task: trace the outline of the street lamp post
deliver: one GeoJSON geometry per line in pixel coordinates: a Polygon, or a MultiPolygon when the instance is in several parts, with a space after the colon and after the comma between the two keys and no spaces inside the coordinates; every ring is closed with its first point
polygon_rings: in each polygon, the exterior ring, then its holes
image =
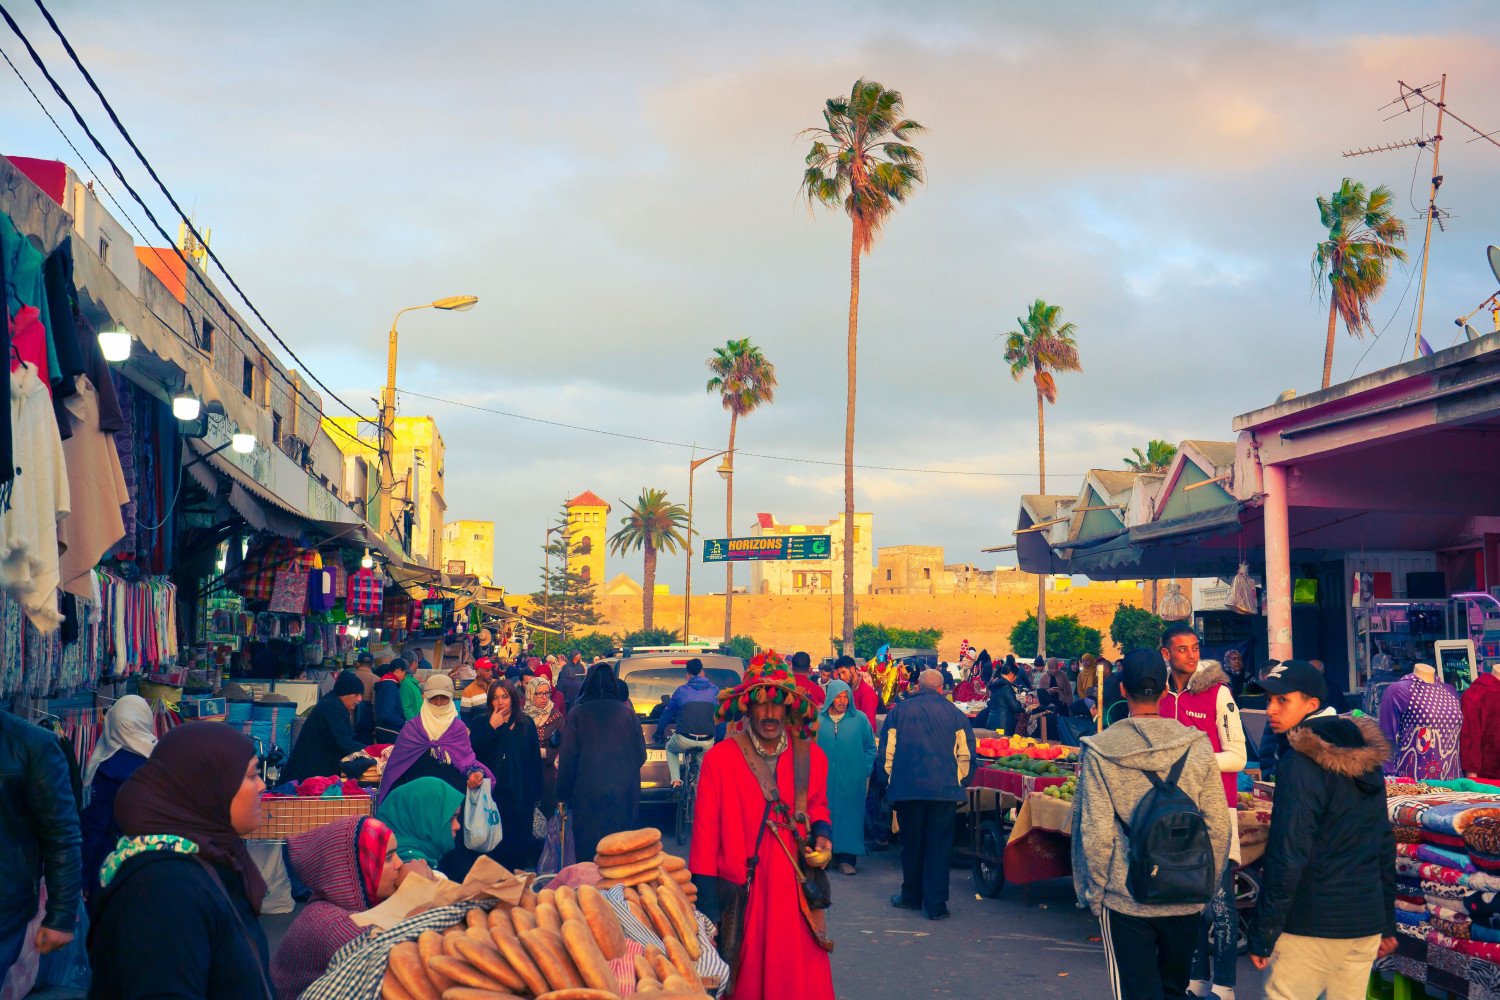
{"type": "MultiPolygon", "coordinates": [[[[726,482],[726,537],[733,537],[732,512],[732,502],[733,450],[725,452],[725,459],[716,470],[726,482]]],[[[726,580],[724,610],[724,630],[723,641],[726,645],[732,637],[733,561],[726,559],[725,564],[726,580]]]]}
{"type": "MultiPolygon", "coordinates": [[[[389,334],[386,381],[382,397],[379,419],[380,469],[380,483],[382,491],[393,490],[394,477],[393,468],[394,434],[394,423],[396,404],[396,369],[398,342],[398,322],[401,316],[408,312],[429,308],[459,312],[472,308],[478,301],[477,296],[467,295],[442,298],[426,304],[404,308],[395,315],[389,334]]],[[[381,502],[381,509],[385,510],[385,501],[381,502]]],[[[377,520],[377,530],[382,530],[377,520]]]]}
{"type": "Polygon", "coordinates": [[[726,453],[721,451],[700,459],[690,461],[688,505],[688,539],[684,589],[685,593],[683,617],[683,642],[691,643],[690,622],[690,610],[692,593],[691,582],[691,572],[694,555],[693,511],[694,507],[694,475],[698,467],[726,453]]]}

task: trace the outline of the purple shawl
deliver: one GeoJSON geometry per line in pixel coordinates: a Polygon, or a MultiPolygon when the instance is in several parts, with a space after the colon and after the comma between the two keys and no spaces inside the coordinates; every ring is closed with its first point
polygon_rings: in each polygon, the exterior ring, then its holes
{"type": "Polygon", "coordinates": [[[421,717],[417,716],[407,721],[398,736],[384,770],[376,798],[377,806],[391,786],[424,754],[430,751],[440,760],[453,766],[466,775],[477,770],[494,783],[494,776],[485,765],[477,761],[472,748],[468,729],[457,716],[438,740],[430,740],[423,726],[421,717]]]}

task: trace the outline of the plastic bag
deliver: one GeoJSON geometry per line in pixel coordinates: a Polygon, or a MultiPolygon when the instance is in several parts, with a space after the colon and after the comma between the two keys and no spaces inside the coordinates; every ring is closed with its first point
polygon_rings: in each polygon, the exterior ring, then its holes
{"type": "Polygon", "coordinates": [[[547,835],[537,868],[538,874],[554,874],[575,863],[576,857],[573,835],[573,825],[567,814],[565,806],[559,803],[556,813],[548,822],[547,835]]]}
{"type": "Polygon", "coordinates": [[[1231,583],[1230,594],[1227,604],[1229,610],[1245,615],[1259,615],[1259,603],[1255,585],[1249,575],[1247,563],[1242,562],[1231,583]]]}
{"type": "Polygon", "coordinates": [[[503,839],[503,833],[501,817],[492,797],[492,785],[490,779],[485,777],[478,788],[467,789],[463,811],[463,834],[465,847],[473,851],[486,852],[496,849],[503,839]]]}

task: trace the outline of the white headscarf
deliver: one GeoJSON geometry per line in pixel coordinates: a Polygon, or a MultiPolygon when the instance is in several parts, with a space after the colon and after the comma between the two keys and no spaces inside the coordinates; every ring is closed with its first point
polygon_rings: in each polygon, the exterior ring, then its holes
{"type": "Polygon", "coordinates": [[[98,767],[122,748],[149,758],[157,742],[152,709],[145,699],[136,695],[126,695],[118,700],[105,716],[100,738],[88,760],[82,778],[86,788],[91,785],[98,767]]]}
{"type": "Polygon", "coordinates": [[[447,707],[442,709],[435,707],[429,697],[424,697],[423,705],[420,711],[420,717],[424,730],[430,740],[438,740],[459,718],[458,706],[450,695],[447,707]]]}

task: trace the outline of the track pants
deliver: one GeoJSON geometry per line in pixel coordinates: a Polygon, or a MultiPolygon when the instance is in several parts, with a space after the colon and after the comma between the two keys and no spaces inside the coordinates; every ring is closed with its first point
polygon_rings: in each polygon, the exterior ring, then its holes
{"type": "Polygon", "coordinates": [[[1113,1000],[1185,1000],[1194,950],[1199,933],[1201,914],[1195,913],[1179,916],[1141,917],[1121,913],[1105,907],[1101,915],[1101,934],[1105,949],[1113,1000]]]}

